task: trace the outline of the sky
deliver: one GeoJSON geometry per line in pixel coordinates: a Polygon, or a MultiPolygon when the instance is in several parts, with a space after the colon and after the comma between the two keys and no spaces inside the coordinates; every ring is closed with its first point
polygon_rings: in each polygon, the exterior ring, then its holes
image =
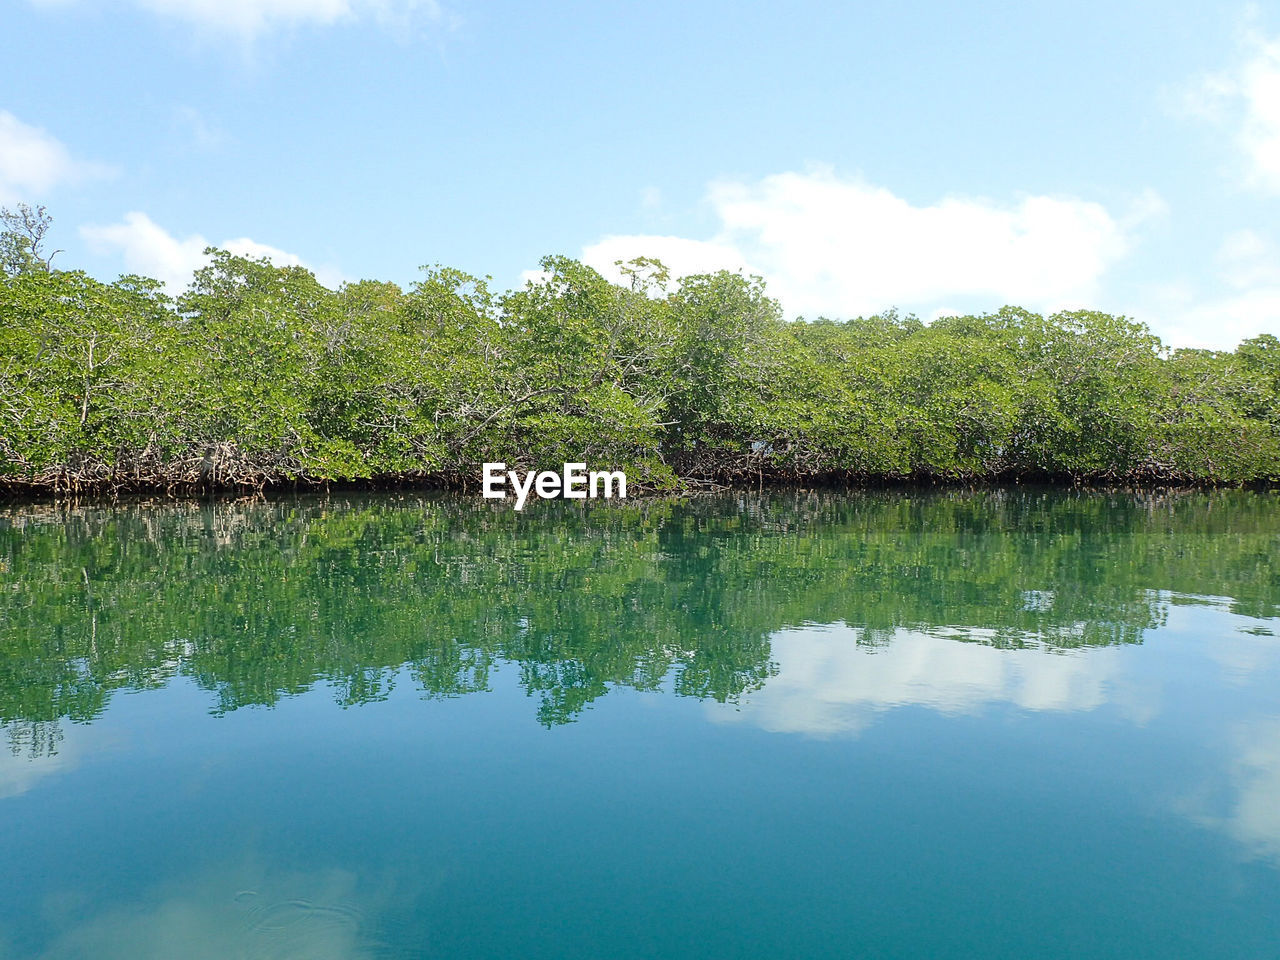
{"type": "Polygon", "coordinates": [[[0,87],[0,205],[47,204],[58,265],[110,279],[124,272],[155,276],[180,293],[209,244],[312,269],[328,285],[372,277],[412,285],[422,266],[439,263],[490,278],[499,291],[525,283],[548,253],[575,256],[613,277],[615,260],[656,255],[678,275],[724,268],[762,275],[788,316],[847,318],[895,307],[925,319],[1015,305],[1045,312],[1088,307],[1144,321],[1170,345],[1230,348],[1245,337],[1280,332],[1280,5],[1126,0],[1004,3],[880,2],[530,4],[448,0],[7,0],[0,7],[7,61],[0,87]]]}

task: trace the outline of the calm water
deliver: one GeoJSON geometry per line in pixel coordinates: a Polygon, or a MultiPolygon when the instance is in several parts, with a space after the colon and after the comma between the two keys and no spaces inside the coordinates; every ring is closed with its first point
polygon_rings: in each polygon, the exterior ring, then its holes
{"type": "Polygon", "coordinates": [[[537,503],[522,514],[465,500],[394,497],[105,509],[14,507],[0,513],[0,957],[23,958],[802,958],[1269,958],[1280,951],[1280,499],[1261,494],[1114,495],[998,491],[975,494],[763,495],[623,506],[537,503]]]}

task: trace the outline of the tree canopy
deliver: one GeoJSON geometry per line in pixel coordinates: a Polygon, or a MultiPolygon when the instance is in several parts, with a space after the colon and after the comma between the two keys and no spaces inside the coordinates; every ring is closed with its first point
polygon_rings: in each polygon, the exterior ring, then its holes
{"type": "Polygon", "coordinates": [[[0,482],[12,488],[258,487],[278,483],[391,479],[476,484],[484,460],[534,470],[576,460],[627,471],[633,486],[667,489],[702,481],[1021,476],[1235,483],[1280,479],[1280,341],[1269,335],[1247,340],[1234,351],[1169,350],[1142,324],[1091,310],[1042,315],[1014,307],[927,323],[892,312],[849,320],[787,321],[760,278],[725,272],[686,277],[673,284],[661,263],[643,258],[622,266],[624,285],[571,258],[547,257],[541,279],[503,293],[458,270],[433,266],[410,288],[368,280],[327,289],[308,271],[213,250],[184,293],[171,297],[157,281],[130,275],[108,284],[77,270],[55,270],[43,245],[49,217],[41,210],[6,214],[0,262],[0,482]]]}

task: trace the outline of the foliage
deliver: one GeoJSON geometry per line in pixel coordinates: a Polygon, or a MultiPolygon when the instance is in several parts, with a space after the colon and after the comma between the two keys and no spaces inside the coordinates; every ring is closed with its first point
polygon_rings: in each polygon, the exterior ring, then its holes
{"type": "Polygon", "coordinates": [[[494,670],[512,664],[544,724],[567,722],[614,686],[653,689],[665,683],[677,694],[730,702],[770,681],[772,634],[808,623],[844,622],[873,646],[906,629],[1007,647],[1074,648],[1138,642],[1164,621],[1170,602],[1229,602],[1236,614],[1277,617],[1280,521],[1270,493],[1220,491],[1160,494],[1052,493],[994,489],[921,495],[781,493],[580,505],[550,502],[520,514],[471,498],[374,497],[114,507],[35,505],[0,511],[0,723],[91,720],[115,691],[152,688],[184,675],[213,693],[216,712],[277,700],[326,682],[345,705],[381,699],[396,680],[410,678],[425,697],[449,697],[488,690],[494,670]]]}
{"type": "Polygon", "coordinates": [[[375,478],[476,484],[487,459],[526,469],[577,461],[627,470],[633,486],[663,489],[710,480],[1032,476],[1226,483],[1280,480],[1280,341],[1267,335],[1244,342],[1235,352],[1167,350],[1144,326],[1090,310],[1043,316],[1010,306],[982,316],[944,317],[928,325],[893,312],[847,321],[786,322],[760,279],[726,272],[686,277],[673,285],[663,264],[644,258],[622,265],[623,285],[568,257],[546,257],[540,279],[498,295],[482,280],[449,268],[429,267],[410,289],[368,280],[329,291],[302,267],[281,267],[214,249],[185,292],[172,298],[156,282],[133,276],[104,284],[81,272],[54,270],[43,246],[49,219],[43,208],[5,211],[0,268],[0,481],[11,487],[56,489],[250,486],[375,478]]]}

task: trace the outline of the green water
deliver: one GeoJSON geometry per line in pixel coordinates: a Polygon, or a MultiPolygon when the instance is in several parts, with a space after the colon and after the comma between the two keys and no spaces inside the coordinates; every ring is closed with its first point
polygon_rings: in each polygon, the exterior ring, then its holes
{"type": "Polygon", "coordinates": [[[521,514],[477,500],[385,496],[238,504],[4,508],[0,526],[0,956],[18,958],[869,958],[1278,958],[1280,950],[1280,502],[1274,494],[1063,494],[1006,492],[735,495],[681,503],[535,504],[521,514]]]}

